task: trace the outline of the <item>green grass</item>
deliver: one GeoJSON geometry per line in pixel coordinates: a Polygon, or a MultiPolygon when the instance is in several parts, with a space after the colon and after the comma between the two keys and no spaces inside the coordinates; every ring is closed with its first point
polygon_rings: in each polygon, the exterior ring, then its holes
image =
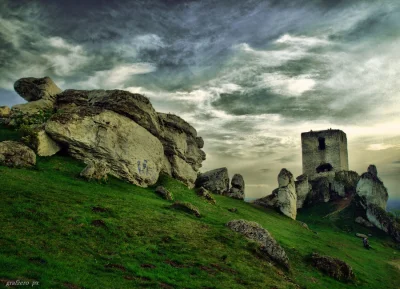
{"type": "MultiPolygon", "coordinates": [[[[373,231],[374,237],[370,241],[373,250],[368,251],[363,248],[361,240],[342,228],[340,222],[348,217],[343,210],[338,217],[321,218],[327,214],[328,205],[321,205],[318,209],[301,212],[298,218],[307,222],[311,230],[304,229],[298,222],[289,219],[271,210],[265,210],[244,202],[217,195],[215,205],[211,204],[177,181],[164,176],[160,178],[158,185],[162,185],[172,192],[176,201],[190,202],[200,210],[201,218],[170,207],[173,201],[166,201],[153,192],[156,187],[142,188],[112,178],[105,184],[84,181],[77,176],[85,165],[66,156],[55,156],[48,158],[39,158],[36,169],[15,169],[0,167],[0,226],[0,280],[37,280],[41,288],[300,288],[398,288],[400,274],[389,262],[398,259],[400,252],[389,238],[373,231]],[[292,267],[289,273],[257,255],[257,246],[224,226],[228,221],[239,218],[258,222],[271,233],[287,252],[292,267]],[[307,258],[313,251],[339,258],[349,263],[353,267],[357,280],[351,283],[341,283],[322,274],[309,265],[307,258]],[[106,210],[93,212],[92,207],[99,207],[106,210]],[[237,214],[227,210],[233,207],[238,208],[237,214]]],[[[6,129],[0,128],[1,138],[8,137],[6,129]]]]}

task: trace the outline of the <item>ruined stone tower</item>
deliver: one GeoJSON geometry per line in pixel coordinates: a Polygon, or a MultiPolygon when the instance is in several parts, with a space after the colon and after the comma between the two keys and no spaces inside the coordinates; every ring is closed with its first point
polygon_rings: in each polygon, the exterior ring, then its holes
{"type": "Polygon", "coordinates": [[[311,178],[315,177],[318,173],[332,171],[348,170],[348,160],[347,139],[346,134],[342,131],[329,129],[329,130],[305,132],[301,134],[302,148],[302,155],[303,173],[308,175],[311,178]]]}

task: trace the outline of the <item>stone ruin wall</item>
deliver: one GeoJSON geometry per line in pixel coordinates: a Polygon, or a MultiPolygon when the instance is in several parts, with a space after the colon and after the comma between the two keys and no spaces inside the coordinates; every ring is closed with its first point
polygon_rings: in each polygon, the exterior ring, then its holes
{"type": "Polygon", "coordinates": [[[311,178],[317,174],[316,168],[323,163],[330,163],[333,167],[333,171],[348,170],[348,162],[347,139],[346,135],[343,131],[337,130],[325,130],[323,131],[312,131],[301,134],[303,167],[303,173],[307,174],[311,178]],[[321,138],[321,142],[325,143],[325,149],[320,149],[320,143],[319,138],[321,138]]]}

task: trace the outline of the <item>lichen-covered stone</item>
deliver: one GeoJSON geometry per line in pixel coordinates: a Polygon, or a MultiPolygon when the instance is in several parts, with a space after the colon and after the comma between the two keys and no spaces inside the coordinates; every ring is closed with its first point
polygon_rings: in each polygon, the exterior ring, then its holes
{"type": "Polygon", "coordinates": [[[61,147],[52,139],[49,136],[45,131],[44,129],[43,129],[36,132],[36,142],[35,146],[36,152],[39,156],[51,156],[55,154],[61,150],[61,147]]]}
{"type": "Polygon", "coordinates": [[[21,143],[13,141],[4,141],[0,143],[0,165],[3,165],[11,167],[33,167],[36,163],[36,155],[32,149],[21,143]]]}
{"type": "Polygon", "coordinates": [[[395,218],[391,216],[383,209],[379,206],[375,204],[367,204],[366,214],[367,218],[372,224],[392,237],[396,242],[400,242],[400,223],[397,222],[395,218]]]}
{"type": "Polygon", "coordinates": [[[195,183],[196,187],[203,187],[208,190],[214,193],[219,194],[224,194],[229,191],[229,177],[227,168],[219,168],[204,173],[199,175],[197,178],[195,183]]]}
{"type": "Polygon", "coordinates": [[[192,214],[199,218],[201,217],[201,215],[199,209],[192,204],[188,202],[183,202],[177,201],[172,204],[171,206],[172,208],[180,210],[190,214],[192,214]]]}
{"type": "Polygon", "coordinates": [[[352,268],[348,264],[343,261],[339,259],[326,256],[322,256],[316,253],[312,253],[311,260],[314,267],[315,267],[329,276],[341,281],[349,281],[354,279],[354,274],[352,268]]]}
{"type": "Polygon", "coordinates": [[[241,234],[247,238],[256,242],[260,245],[260,250],[265,253],[268,257],[282,265],[287,268],[289,268],[289,260],[284,250],[276,241],[270,234],[267,230],[262,227],[258,223],[244,220],[232,220],[225,225],[232,230],[241,234]]]}
{"type": "Polygon", "coordinates": [[[227,195],[228,196],[232,198],[243,200],[244,200],[245,194],[245,183],[242,175],[238,174],[235,174],[232,179],[231,182],[231,187],[227,195]]]}
{"type": "Polygon", "coordinates": [[[155,191],[155,192],[163,198],[167,200],[173,200],[173,196],[172,193],[162,186],[158,186],[155,191]]]}

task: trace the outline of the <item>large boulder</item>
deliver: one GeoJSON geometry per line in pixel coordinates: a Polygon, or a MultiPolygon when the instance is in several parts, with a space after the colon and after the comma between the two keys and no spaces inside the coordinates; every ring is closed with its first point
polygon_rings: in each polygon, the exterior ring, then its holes
{"type": "Polygon", "coordinates": [[[338,280],[343,281],[350,281],[355,277],[352,269],[350,265],[340,259],[334,258],[327,256],[323,256],[316,253],[312,253],[311,259],[313,266],[328,275],[338,280]]]}
{"type": "Polygon", "coordinates": [[[259,244],[261,252],[265,253],[268,257],[282,265],[287,268],[289,268],[289,260],[284,250],[276,241],[267,230],[260,225],[258,223],[244,220],[232,220],[225,225],[232,230],[241,234],[247,238],[259,244]]]}
{"type": "Polygon", "coordinates": [[[297,209],[302,208],[304,203],[308,196],[311,188],[308,181],[308,176],[305,174],[302,175],[297,177],[295,183],[296,192],[297,198],[297,204],[296,202],[297,209]]]}
{"type": "Polygon", "coordinates": [[[243,176],[239,174],[235,174],[232,179],[231,182],[231,187],[227,196],[237,199],[243,200],[245,195],[245,185],[244,181],[243,176]]]}
{"type": "Polygon", "coordinates": [[[53,82],[51,78],[47,77],[39,78],[27,77],[29,78],[22,78],[18,80],[14,83],[14,88],[17,93],[23,98],[29,102],[43,99],[47,99],[54,100],[56,95],[63,91],[53,82]]]}
{"type": "Polygon", "coordinates": [[[33,150],[21,143],[13,141],[4,141],[0,143],[0,165],[3,165],[11,167],[33,167],[36,163],[36,156],[33,150]]]}
{"type": "Polygon", "coordinates": [[[219,194],[224,194],[229,191],[229,180],[228,171],[226,167],[222,168],[220,168],[209,171],[199,175],[196,180],[195,185],[198,188],[203,187],[208,190],[214,193],[219,194]]]}
{"type": "Polygon", "coordinates": [[[382,181],[378,178],[376,166],[372,165],[368,168],[368,172],[362,174],[357,184],[356,190],[356,194],[364,200],[365,200],[366,205],[373,204],[378,206],[384,210],[386,210],[386,206],[388,199],[388,193],[382,181]]]}
{"type": "Polygon", "coordinates": [[[146,187],[155,183],[163,166],[164,153],[162,144],[157,138],[144,128],[132,120],[115,112],[96,107],[87,107],[82,107],[72,108],[63,110],[52,116],[50,120],[46,123],[46,132],[57,142],[64,145],[72,157],[83,160],[87,159],[100,160],[105,162],[110,172],[110,174],[140,186],[146,187]]]}
{"type": "Polygon", "coordinates": [[[197,137],[197,132],[191,125],[179,117],[171,114],[157,113],[152,106],[148,98],[142,95],[120,90],[66,90],[57,96],[57,100],[56,107],[62,110],[79,107],[95,107],[110,110],[129,118],[147,130],[159,139],[163,145],[165,156],[163,160],[163,165],[162,172],[172,176],[186,184],[190,187],[192,187],[197,176],[197,172],[206,156],[204,152],[199,148],[204,144],[201,138],[197,137]]]}

